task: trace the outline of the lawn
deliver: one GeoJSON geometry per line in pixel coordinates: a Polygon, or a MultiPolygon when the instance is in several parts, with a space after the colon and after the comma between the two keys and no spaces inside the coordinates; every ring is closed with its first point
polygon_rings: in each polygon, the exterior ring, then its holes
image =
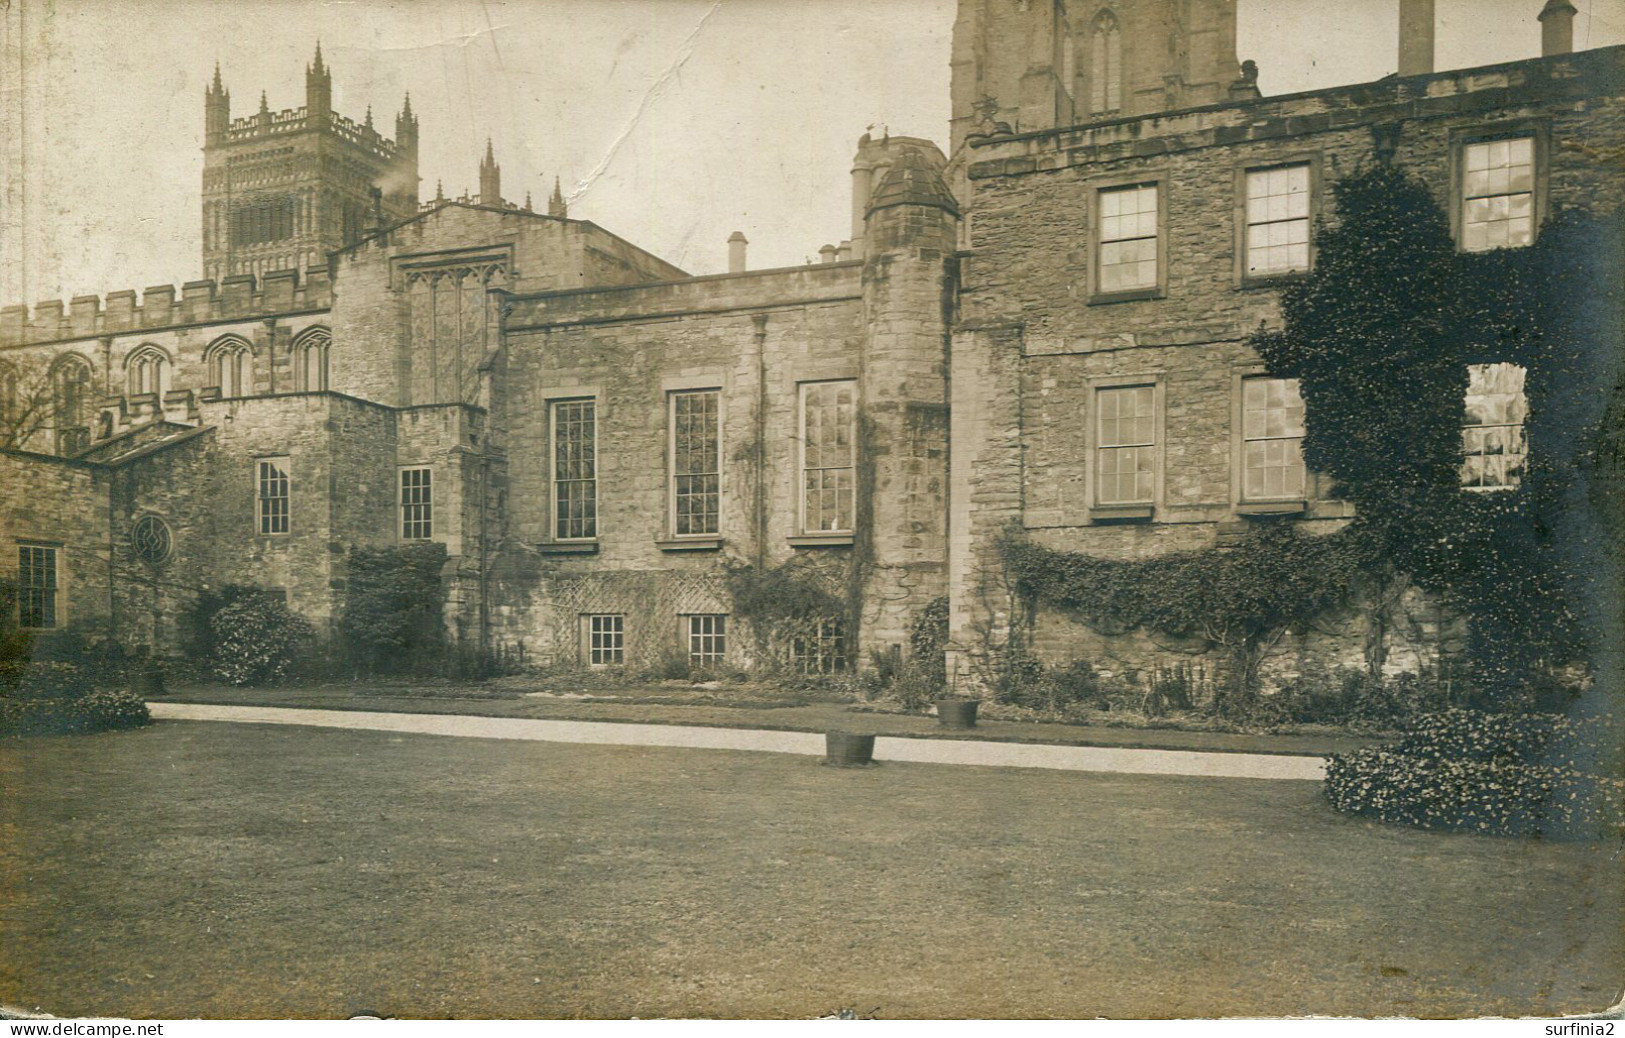
{"type": "Polygon", "coordinates": [[[132,732],[0,744],[0,1000],[63,1015],[340,1017],[364,1009],[411,1017],[815,1016],[850,1007],[884,1017],[1552,1014],[1599,1010],[1615,1001],[1624,964],[1619,851],[1390,829],[1330,812],[1313,783],[1171,778],[899,764],[852,770],[823,768],[809,758],[738,752],[517,743],[336,730],[171,722],[132,732]]]}

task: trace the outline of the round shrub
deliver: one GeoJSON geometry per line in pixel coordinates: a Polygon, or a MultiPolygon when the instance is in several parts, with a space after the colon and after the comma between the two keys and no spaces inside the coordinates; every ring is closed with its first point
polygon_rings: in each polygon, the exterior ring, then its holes
{"type": "Polygon", "coordinates": [[[314,630],[309,622],[274,599],[264,595],[241,598],[220,609],[210,620],[216,647],[213,669],[216,676],[227,683],[240,686],[270,683],[285,678],[314,640],[314,630]]]}
{"type": "Polygon", "coordinates": [[[1539,835],[1581,839],[1616,838],[1625,834],[1625,780],[1612,777],[1620,730],[1610,718],[1576,720],[1555,716],[1449,710],[1421,718],[1398,743],[1329,757],[1324,793],[1336,810],[1426,828],[1504,835],[1539,835]]]}
{"type": "Polygon", "coordinates": [[[80,698],[90,694],[96,684],[88,670],[68,661],[46,660],[27,663],[21,669],[20,678],[12,695],[24,699],[71,699],[80,698]]]}

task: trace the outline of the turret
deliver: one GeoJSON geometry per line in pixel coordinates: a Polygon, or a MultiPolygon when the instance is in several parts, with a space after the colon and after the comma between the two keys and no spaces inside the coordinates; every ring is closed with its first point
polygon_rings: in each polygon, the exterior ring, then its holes
{"type": "Polygon", "coordinates": [[[306,101],[307,115],[315,122],[325,121],[332,112],[332,79],[330,70],[324,65],[319,41],[317,42],[313,64],[307,66],[306,79],[306,101]]]}
{"type": "Polygon", "coordinates": [[[942,177],[945,159],[933,143],[912,138],[890,138],[890,147],[860,149],[861,164],[885,170],[867,186],[862,233],[864,338],[860,352],[860,404],[865,442],[879,445],[859,474],[860,493],[866,494],[871,513],[858,535],[868,539],[865,603],[865,653],[908,643],[909,624],[929,602],[946,592],[948,408],[946,365],[949,330],[941,300],[952,291],[958,208],[942,177]]]}
{"type": "Polygon", "coordinates": [[[488,206],[499,206],[503,204],[500,185],[500,168],[496,162],[491,140],[488,138],[486,151],[479,168],[479,203],[488,206]]]}
{"type": "Polygon", "coordinates": [[[218,61],[215,66],[212,84],[206,89],[205,106],[205,128],[207,145],[219,144],[224,142],[230,121],[230,94],[223,86],[218,61]]]}
{"type": "Polygon", "coordinates": [[[559,178],[555,176],[555,183],[548,207],[548,215],[560,218],[566,218],[568,214],[567,205],[562,192],[559,178]]]}

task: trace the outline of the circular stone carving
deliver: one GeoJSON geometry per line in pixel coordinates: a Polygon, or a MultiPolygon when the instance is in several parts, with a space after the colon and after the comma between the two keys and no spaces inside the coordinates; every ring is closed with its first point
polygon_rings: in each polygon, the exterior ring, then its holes
{"type": "Polygon", "coordinates": [[[157,515],[147,515],[138,520],[132,531],[132,548],[137,557],[148,564],[157,564],[167,560],[171,551],[171,533],[166,523],[157,515]]]}

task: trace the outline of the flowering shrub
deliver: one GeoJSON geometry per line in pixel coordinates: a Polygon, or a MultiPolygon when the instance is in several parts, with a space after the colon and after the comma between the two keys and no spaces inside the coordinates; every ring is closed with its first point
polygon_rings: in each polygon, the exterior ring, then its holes
{"type": "Polygon", "coordinates": [[[19,678],[11,694],[19,698],[34,699],[72,699],[89,695],[96,683],[86,669],[71,662],[55,660],[37,660],[23,664],[19,670],[19,678]]]}
{"type": "Polygon", "coordinates": [[[74,696],[0,696],[0,736],[84,733],[137,727],[150,723],[150,715],[144,702],[137,696],[125,690],[98,689],[74,696]]]}
{"type": "Polygon", "coordinates": [[[219,610],[210,621],[216,646],[213,668],[217,677],[234,686],[270,683],[286,677],[302,653],[309,649],[314,639],[314,630],[310,623],[280,602],[265,595],[243,597],[219,610]]]}
{"type": "Polygon", "coordinates": [[[1421,718],[1398,743],[1329,757],[1324,790],[1327,800],[1339,811],[1428,828],[1495,834],[1607,838],[1625,835],[1625,780],[1609,776],[1616,771],[1620,729],[1611,718],[1572,719],[1545,715],[1504,714],[1451,710],[1421,718]]]}

